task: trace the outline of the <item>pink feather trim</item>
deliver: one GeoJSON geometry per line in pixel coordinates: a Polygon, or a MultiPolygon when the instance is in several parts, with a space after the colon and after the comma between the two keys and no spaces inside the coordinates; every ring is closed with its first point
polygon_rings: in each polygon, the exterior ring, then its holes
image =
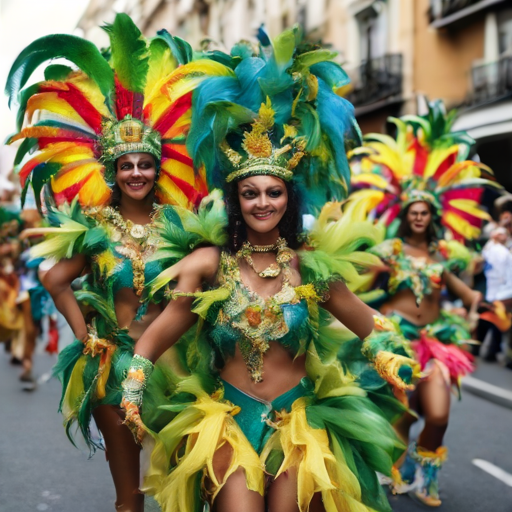
{"type": "Polygon", "coordinates": [[[413,341],[411,344],[416,354],[417,358],[422,370],[426,367],[429,361],[433,359],[442,363],[448,368],[452,382],[457,382],[458,378],[474,371],[474,367],[473,362],[474,358],[472,354],[463,350],[454,344],[444,344],[434,338],[428,338],[426,331],[422,331],[419,340],[413,341]]]}

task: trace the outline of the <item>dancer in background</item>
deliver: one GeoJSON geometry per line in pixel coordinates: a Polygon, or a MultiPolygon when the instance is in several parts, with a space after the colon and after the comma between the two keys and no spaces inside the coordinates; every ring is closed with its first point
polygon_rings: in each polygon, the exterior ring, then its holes
{"type": "Polygon", "coordinates": [[[21,364],[23,359],[23,315],[21,310],[18,306],[18,300],[20,292],[19,278],[16,272],[17,263],[21,250],[18,238],[22,222],[19,214],[9,208],[10,202],[7,198],[7,194],[12,187],[11,183],[5,182],[9,189],[1,190],[4,199],[0,207],[0,342],[9,343],[7,348],[11,355],[11,362],[15,364],[21,364]]]}
{"type": "Polygon", "coordinates": [[[37,338],[41,333],[41,320],[51,313],[53,304],[50,297],[37,278],[37,262],[28,262],[30,246],[22,235],[23,229],[39,225],[41,218],[37,211],[27,205],[21,212],[13,195],[15,187],[5,179],[5,195],[0,206],[0,275],[1,303],[0,322],[1,330],[0,339],[7,342],[11,357],[11,363],[22,365],[22,372],[19,377],[24,391],[32,391],[36,389],[36,380],[33,370],[33,358],[37,338]]]}
{"type": "Polygon", "coordinates": [[[331,60],[335,55],[324,50],[301,53],[297,31],[287,31],[254,55],[247,46],[239,45],[231,53],[246,56],[237,67],[237,77],[206,80],[194,93],[189,149],[205,167],[210,183],[224,189],[227,210],[217,190],[201,203],[197,216],[177,207],[172,215],[181,221],[182,231],[162,225],[160,257],[169,267],[152,284],[153,293],[173,281],[166,294],[172,301],[138,341],[127,378],[123,385],[127,420],[140,440],[153,448],[144,488],[158,500],[164,512],[202,510],[207,501],[216,511],[350,511],[391,510],[374,471],[388,473],[402,448],[383,412],[335,358],[343,337],[332,322],[334,316],[360,337],[359,352],[363,351],[380,376],[402,389],[408,387],[399,376],[411,376],[412,360],[389,351],[402,349],[402,342],[378,320],[374,330],[374,312],[351,292],[367,279],[360,273],[381,261],[358,249],[373,244],[379,229],[348,215],[332,220],[338,205],[327,205],[304,245],[301,221],[303,211],[320,209],[327,198],[343,197],[348,176],[345,147],[358,137],[351,106],[332,91],[346,84],[343,70],[331,60]],[[143,393],[158,358],[173,344],[178,351],[185,373],[177,376],[167,409],[178,415],[157,433],[140,421],[139,406],[144,414],[151,405],[143,393]]]}
{"type": "MultiPolygon", "coordinates": [[[[396,139],[378,134],[367,135],[364,146],[352,152],[353,186],[357,189],[350,195],[353,202],[362,202],[387,228],[388,240],[369,250],[385,262],[388,272],[384,287],[387,293],[381,300],[380,311],[396,321],[405,337],[411,341],[424,376],[410,397],[410,406],[424,418],[425,424],[417,442],[410,444],[407,457],[400,469],[403,482],[394,486],[396,492],[410,491],[427,506],[439,506],[441,502],[438,491],[438,471],[448,456],[443,441],[449,420],[451,384],[459,389],[459,378],[473,370],[472,357],[465,344],[471,343],[471,331],[476,325],[481,294],[468,288],[454,273],[463,269],[469,259],[469,253],[459,241],[476,239],[480,230],[481,220],[490,218],[480,205],[484,186],[495,186],[490,169],[483,164],[466,159],[472,141],[463,133],[449,133],[454,114],[445,115],[442,103],[436,102],[429,105],[429,114],[423,117],[389,118],[397,127],[396,139]],[[468,320],[442,309],[442,294],[445,289],[461,300],[468,311],[468,320]]],[[[409,429],[418,418],[408,413],[395,425],[403,441],[409,442],[409,429]]]]}
{"type": "Polygon", "coordinates": [[[43,267],[45,285],[76,336],[76,341],[62,351],[54,371],[64,385],[60,405],[67,433],[72,440],[72,426],[77,425],[91,451],[99,446],[90,436],[89,424],[93,415],[104,439],[108,460],[116,489],[116,510],[143,511],[143,497],[139,491],[139,449],[130,432],[122,423],[124,415],[120,408],[121,384],[132,356],[135,342],[162,310],[164,304],[156,304],[144,295],[144,285],[162,270],[158,262],[149,261],[156,248],[155,224],[159,216],[157,204],[171,203],[192,209],[205,193],[205,187],[200,174],[195,174],[184,144],[190,122],[191,90],[209,74],[229,72],[225,67],[207,59],[191,62],[192,52],[188,44],[163,31],[154,39],[146,40],[127,15],[118,14],[113,24],[104,27],[111,40],[109,55],[113,68],[96,47],[86,40],[66,35],[52,35],[34,42],[22,52],[14,64],[9,77],[8,89],[20,102],[19,120],[28,119],[28,123],[10,141],[24,139],[16,156],[23,187],[33,186],[38,207],[43,205],[50,228],[28,230],[27,235],[47,234],[47,240],[35,247],[32,256],[48,258],[43,267]],[[63,56],[79,67],[78,71],[62,65],[51,65],[46,68],[44,81],[21,90],[33,69],[43,60],[63,56]],[[80,290],[74,294],[70,284],[85,275],[80,290]],[[34,157],[27,154],[35,147],[38,151],[34,157]]]}

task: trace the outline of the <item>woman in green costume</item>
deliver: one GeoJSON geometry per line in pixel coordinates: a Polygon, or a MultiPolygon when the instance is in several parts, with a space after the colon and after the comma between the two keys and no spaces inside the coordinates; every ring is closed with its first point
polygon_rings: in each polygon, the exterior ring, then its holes
{"type": "MultiPolygon", "coordinates": [[[[465,133],[449,133],[454,117],[453,112],[446,115],[442,102],[432,102],[428,114],[422,117],[406,116],[400,119],[389,118],[397,127],[396,140],[382,134],[368,134],[364,146],[353,151],[352,162],[354,173],[351,184],[358,189],[351,194],[351,202],[368,205],[379,219],[379,224],[386,225],[389,239],[369,250],[386,264],[385,298],[381,299],[380,311],[397,322],[403,335],[410,340],[424,375],[409,398],[410,407],[424,418],[425,423],[417,442],[409,444],[408,455],[395,477],[394,492],[407,492],[426,505],[436,507],[441,504],[438,489],[438,472],[447,458],[447,448],[442,444],[449,420],[451,385],[459,389],[461,377],[473,371],[473,358],[466,345],[472,342],[470,324],[478,319],[477,307],[482,298],[480,293],[471,289],[453,273],[464,269],[470,259],[470,253],[461,242],[477,238],[482,220],[490,218],[480,205],[485,186],[495,186],[490,169],[480,162],[466,160],[472,141],[465,133]],[[461,301],[468,312],[469,321],[443,308],[443,293],[445,289],[461,301]]],[[[405,414],[395,425],[403,441],[409,442],[409,429],[418,419],[417,415],[405,414]]]]}
{"type": "MultiPolygon", "coordinates": [[[[357,250],[373,244],[378,230],[348,215],[331,223],[328,205],[306,244],[301,241],[301,195],[312,207],[314,194],[324,199],[342,190],[346,165],[334,166],[335,155],[343,162],[345,147],[334,144],[351,135],[351,105],[333,93],[334,82],[342,87],[343,75],[328,51],[311,52],[310,62],[328,64],[313,72],[295,47],[295,33],[289,30],[257,56],[246,53],[234,79],[206,81],[194,94],[198,124],[193,119],[190,140],[197,141],[196,154],[205,156],[212,140],[221,141],[213,164],[226,191],[227,215],[218,191],[202,202],[197,216],[175,207],[172,228],[161,225],[161,258],[216,240],[217,247],[199,247],[168,268],[152,285],[153,292],[173,280],[175,286],[166,293],[172,301],[137,342],[124,388],[123,404],[129,425],[151,455],[142,490],[155,495],[164,512],[201,512],[206,501],[219,512],[240,511],[390,511],[389,505],[376,477],[376,470],[388,474],[402,447],[383,413],[335,358],[343,336],[333,322],[333,316],[359,336],[362,349],[381,376],[400,388],[408,387],[397,374],[411,374],[412,360],[381,348],[395,348],[393,335],[378,323],[381,332],[374,333],[374,311],[350,292],[365,280],[360,271],[380,261],[357,250]],[[170,423],[156,433],[139,418],[152,405],[142,396],[156,360],[175,343],[186,372],[176,376],[168,405],[160,410],[177,413],[170,423]],[[318,186],[306,197],[297,189],[310,171],[318,186]],[[322,120],[315,140],[308,131],[317,113],[322,120]],[[274,93],[266,95],[259,89],[271,82],[274,93]],[[259,108],[256,114],[244,105],[244,100],[259,108]],[[302,65],[300,77],[293,74],[302,65]]],[[[215,171],[207,165],[207,174],[214,180],[215,171]]],[[[243,53],[239,46],[231,54],[243,53]]]]}
{"type": "Polygon", "coordinates": [[[92,415],[102,434],[116,490],[116,510],[143,511],[143,496],[139,491],[139,448],[128,429],[122,423],[121,384],[132,356],[135,342],[164,308],[144,296],[145,285],[162,271],[159,261],[150,261],[158,243],[154,225],[162,211],[158,204],[173,203],[191,209],[199,202],[207,188],[195,170],[184,144],[190,124],[191,92],[207,76],[231,72],[226,67],[204,58],[193,61],[189,45],[164,31],[151,40],[146,40],[127,15],[119,14],[112,25],[104,27],[111,39],[111,49],[105,56],[89,42],[73,36],[55,35],[35,41],[15,60],[7,86],[20,105],[20,123],[27,113],[28,123],[11,141],[24,138],[17,157],[23,187],[33,186],[38,206],[44,198],[45,218],[51,227],[32,230],[27,234],[46,234],[48,239],[33,249],[32,256],[46,258],[43,281],[76,336],[76,341],[62,351],[54,371],[64,386],[60,406],[68,436],[72,441],[71,428],[77,425],[91,451],[103,446],[91,437],[89,427],[92,415]],[[21,90],[33,69],[43,60],[63,56],[79,67],[78,71],[66,66],[47,66],[45,80],[21,90]],[[83,275],[81,290],[73,293],[72,282],[83,275]],[[34,110],[39,110],[37,123],[31,123],[34,110]],[[27,160],[26,155],[34,149],[39,150],[27,160]]]}

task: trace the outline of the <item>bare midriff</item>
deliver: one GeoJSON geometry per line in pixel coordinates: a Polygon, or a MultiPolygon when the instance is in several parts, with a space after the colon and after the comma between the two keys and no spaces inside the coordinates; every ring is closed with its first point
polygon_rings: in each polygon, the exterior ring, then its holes
{"type": "Polygon", "coordinates": [[[128,334],[135,342],[141,337],[144,332],[149,326],[158,316],[162,312],[164,305],[158,304],[150,303],[145,314],[140,321],[133,322],[140,304],[140,300],[133,290],[128,288],[123,288],[115,295],[115,309],[118,323],[121,328],[128,328],[128,334]]]}
{"type": "Polygon", "coordinates": [[[387,302],[380,308],[381,313],[388,315],[395,312],[401,315],[402,317],[416,325],[421,326],[431,323],[438,319],[440,312],[440,299],[441,289],[434,289],[431,294],[425,295],[419,306],[416,305],[415,297],[413,293],[410,289],[404,289],[399,291],[387,302]]]}
{"type": "Polygon", "coordinates": [[[294,358],[290,352],[278,342],[270,342],[268,351],[264,354],[263,373],[263,380],[257,383],[252,380],[239,348],[237,344],[234,356],[227,361],[220,374],[221,378],[246,393],[269,402],[283,394],[297,385],[303,377],[307,376],[305,365],[305,355],[294,358]]]}

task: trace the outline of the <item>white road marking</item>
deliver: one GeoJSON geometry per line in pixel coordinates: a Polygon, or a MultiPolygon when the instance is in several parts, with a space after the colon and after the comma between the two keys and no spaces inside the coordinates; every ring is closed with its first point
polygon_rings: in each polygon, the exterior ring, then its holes
{"type": "Polygon", "coordinates": [[[473,378],[475,377],[465,376],[463,380],[464,383],[468,385],[468,387],[474,387],[486,392],[508,400],[512,400],[512,392],[508,390],[502,388],[488,383],[479,379],[473,378]]]}
{"type": "Polygon", "coordinates": [[[482,397],[487,400],[512,409],[512,391],[510,391],[488,383],[470,376],[467,376],[463,378],[461,383],[463,388],[475,395],[482,397]]]}
{"type": "Polygon", "coordinates": [[[473,464],[489,474],[493,476],[507,485],[512,487],[512,475],[499,467],[495,465],[490,462],[480,459],[474,459],[472,462],[473,464]]]}

